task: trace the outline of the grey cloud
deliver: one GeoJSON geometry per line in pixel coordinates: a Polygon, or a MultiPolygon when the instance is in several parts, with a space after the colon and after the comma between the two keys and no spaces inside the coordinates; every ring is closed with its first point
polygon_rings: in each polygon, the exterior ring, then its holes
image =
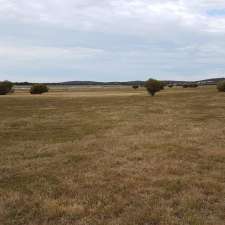
{"type": "Polygon", "coordinates": [[[0,80],[6,76],[10,79],[31,79],[60,80],[77,79],[100,80],[117,80],[144,79],[150,75],[165,79],[196,79],[216,73],[224,74],[225,68],[224,64],[225,45],[223,44],[225,36],[225,16],[215,17],[206,14],[210,10],[225,7],[225,1],[219,1],[201,0],[197,1],[191,0],[99,0],[38,0],[0,0],[0,59],[0,80]]]}

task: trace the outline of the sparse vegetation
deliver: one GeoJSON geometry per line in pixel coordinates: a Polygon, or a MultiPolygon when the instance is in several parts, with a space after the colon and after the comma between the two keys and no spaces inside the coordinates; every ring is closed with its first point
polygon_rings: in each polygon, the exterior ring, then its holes
{"type": "Polygon", "coordinates": [[[47,86],[48,85],[42,84],[33,84],[30,90],[30,93],[33,94],[40,94],[48,92],[49,90],[47,86]]]}
{"type": "Polygon", "coordinates": [[[218,82],[217,85],[217,90],[220,92],[225,92],[225,80],[218,82]]]}
{"type": "Polygon", "coordinates": [[[173,88],[174,85],[173,84],[169,84],[168,86],[169,88],[173,88]]]}
{"type": "Polygon", "coordinates": [[[154,96],[155,94],[156,93],[163,89],[164,88],[164,84],[163,86],[162,82],[159,81],[154,79],[148,79],[150,80],[146,81],[145,86],[148,92],[151,96],[154,96]]]}
{"type": "Polygon", "coordinates": [[[188,86],[192,88],[197,88],[198,86],[198,84],[196,83],[192,83],[188,86]]]}
{"type": "Polygon", "coordinates": [[[187,84],[183,84],[183,88],[197,88],[198,86],[198,84],[196,83],[185,83],[187,84]]]}
{"type": "Polygon", "coordinates": [[[12,90],[13,84],[9,81],[3,81],[1,82],[0,83],[0,95],[5,95],[11,92],[12,92],[12,90]]]}
{"type": "Polygon", "coordinates": [[[180,88],[166,89],[161,93],[162,98],[149,98],[145,90],[141,88],[134,92],[130,86],[123,88],[76,88],[72,90],[61,91],[52,89],[50,94],[39,97],[32,96],[26,91],[9,96],[1,96],[0,102],[0,143],[0,225],[7,225],[224,225],[225,167],[225,138],[224,95],[216,94],[216,86],[194,89],[187,91],[180,88]]]}

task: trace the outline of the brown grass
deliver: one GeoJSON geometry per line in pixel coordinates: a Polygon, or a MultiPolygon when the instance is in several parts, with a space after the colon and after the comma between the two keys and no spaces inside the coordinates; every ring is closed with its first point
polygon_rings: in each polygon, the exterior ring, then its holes
{"type": "Polygon", "coordinates": [[[163,91],[153,98],[148,96],[143,89],[135,90],[124,88],[117,89],[113,88],[64,91],[53,91],[43,96],[31,96],[23,92],[7,96],[0,96],[0,224],[5,225],[158,225],[225,225],[225,95],[216,91],[215,87],[190,89],[175,88],[163,91]]]}

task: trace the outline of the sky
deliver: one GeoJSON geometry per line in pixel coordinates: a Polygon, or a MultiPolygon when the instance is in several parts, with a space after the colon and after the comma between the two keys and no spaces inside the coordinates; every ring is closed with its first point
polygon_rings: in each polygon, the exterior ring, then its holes
{"type": "Polygon", "coordinates": [[[225,71],[225,0],[37,0],[0,0],[0,80],[43,82],[55,82],[77,80],[111,81],[145,80],[151,78],[166,80],[197,80],[215,77],[224,77],[225,71]]]}

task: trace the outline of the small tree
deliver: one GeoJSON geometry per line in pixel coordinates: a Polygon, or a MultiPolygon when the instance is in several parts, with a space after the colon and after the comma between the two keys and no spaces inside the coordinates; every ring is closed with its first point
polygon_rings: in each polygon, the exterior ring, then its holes
{"type": "Polygon", "coordinates": [[[33,84],[30,90],[30,93],[33,94],[40,94],[48,92],[49,90],[47,86],[48,85],[42,84],[33,84]]]}
{"type": "Polygon", "coordinates": [[[137,85],[133,85],[133,87],[132,85],[133,89],[138,89],[140,87],[137,85]]]}
{"type": "Polygon", "coordinates": [[[150,80],[146,81],[145,86],[149,94],[151,94],[151,96],[154,96],[156,92],[160,92],[158,91],[162,90],[162,85],[160,81],[152,79],[148,79],[150,80]]]}
{"type": "Polygon", "coordinates": [[[0,95],[5,95],[11,92],[12,90],[13,84],[11,82],[7,81],[2,81],[4,82],[0,82],[0,95]]]}
{"type": "Polygon", "coordinates": [[[223,80],[217,83],[217,88],[219,92],[225,92],[225,80],[223,80]]]}

